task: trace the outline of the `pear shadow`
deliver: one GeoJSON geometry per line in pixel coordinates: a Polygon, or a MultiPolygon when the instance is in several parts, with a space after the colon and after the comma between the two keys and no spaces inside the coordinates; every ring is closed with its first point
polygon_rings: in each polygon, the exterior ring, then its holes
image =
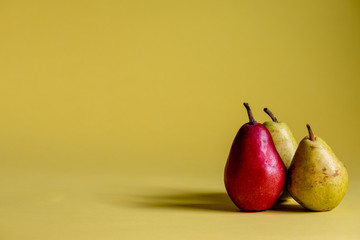
{"type": "MultiPolygon", "coordinates": [[[[225,212],[244,212],[246,211],[239,210],[226,193],[222,192],[204,192],[200,193],[194,192],[187,192],[189,193],[175,194],[154,195],[140,196],[136,196],[133,203],[135,203],[137,207],[166,209],[183,210],[210,211],[225,212]]],[[[310,212],[305,209],[296,203],[291,201],[283,202],[277,202],[269,211],[276,212],[310,212]]],[[[247,213],[258,213],[254,211],[255,212],[246,212],[247,213]]]]}
{"type": "Polygon", "coordinates": [[[277,201],[273,207],[268,210],[270,211],[274,211],[291,212],[312,212],[304,208],[300,205],[293,201],[278,201],[278,203],[277,201]]]}
{"type": "Polygon", "coordinates": [[[171,194],[160,195],[144,196],[139,196],[136,204],[140,207],[151,208],[177,209],[189,210],[208,211],[233,212],[239,212],[240,210],[234,205],[229,197],[225,193],[211,192],[206,192],[204,193],[193,193],[171,194]]]}

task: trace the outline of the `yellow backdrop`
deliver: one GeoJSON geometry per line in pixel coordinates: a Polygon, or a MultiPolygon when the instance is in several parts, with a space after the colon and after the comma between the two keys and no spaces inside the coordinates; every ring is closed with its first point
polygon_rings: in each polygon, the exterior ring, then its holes
{"type": "Polygon", "coordinates": [[[224,239],[265,235],[269,238],[304,236],[316,239],[324,235],[329,239],[346,235],[350,240],[360,236],[359,226],[355,220],[358,214],[360,156],[359,152],[360,86],[360,2],[356,0],[335,1],[179,1],[94,1],[2,1],[0,5],[0,214],[0,239],[186,239],[192,238],[224,239]],[[253,214],[238,213],[227,197],[223,185],[223,170],[231,143],[239,127],[248,120],[242,102],[248,101],[258,122],[270,120],[261,109],[269,107],[280,120],[288,123],[299,142],[307,133],[305,123],[311,124],[315,134],[326,141],[348,168],[350,181],[348,193],[341,205],[330,213],[306,213],[294,203],[274,210],[253,214]]]}

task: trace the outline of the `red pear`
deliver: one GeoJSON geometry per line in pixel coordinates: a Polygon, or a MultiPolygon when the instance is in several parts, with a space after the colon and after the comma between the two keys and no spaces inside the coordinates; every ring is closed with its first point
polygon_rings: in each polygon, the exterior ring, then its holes
{"type": "Polygon", "coordinates": [[[261,124],[256,122],[253,117],[249,104],[243,103],[247,110],[250,121],[242,126],[238,132],[233,142],[228,158],[225,169],[225,186],[228,194],[237,207],[244,211],[259,211],[268,209],[272,207],[282,193],[286,176],[286,169],[277,151],[269,131],[261,124]]]}

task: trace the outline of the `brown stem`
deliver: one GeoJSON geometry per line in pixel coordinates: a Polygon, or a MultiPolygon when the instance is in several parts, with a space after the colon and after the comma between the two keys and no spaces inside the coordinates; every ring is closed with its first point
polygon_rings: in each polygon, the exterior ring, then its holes
{"type": "Polygon", "coordinates": [[[309,139],[312,141],[316,140],[315,139],[315,135],[313,133],[311,128],[309,124],[305,125],[307,126],[309,134],[309,139]]]}
{"type": "Polygon", "coordinates": [[[278,123],[278,120],[277,119],[273,114],[268,108],[264,108],[264,110],[271,118],[274,122],[278,123]]]}
{"type": "Polygon", "coordinates": [[[248,115],[249,119],[249,123],[250,125],[254,125],[256,122],[254,119],[253,115],[248,103],[245,102],[243,103],[247,110],[248,115]]]}

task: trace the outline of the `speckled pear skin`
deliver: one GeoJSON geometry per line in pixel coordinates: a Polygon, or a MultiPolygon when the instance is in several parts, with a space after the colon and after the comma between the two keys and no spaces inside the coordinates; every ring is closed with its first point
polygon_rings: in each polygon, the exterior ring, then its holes
{"type": "Polygon", "coordinates": [[[342,200],[348,188],[348,174],[344,164],[340,161],[338,159],[330,147],[319,137],[316,137],[312,142],[307,136],[300,143],[298,148],[295,154],[288,172],[287,184],[287,188],[292,197],[303,207],[313,211],[328,211],[336,207],[342,200]]]}
{"type": "MultiPolygon", "coordinates": [[[[293,157],[296,151],[298,144],[293,134],[290,129],[286,123],[282,122],[267,121],[262,124],[267,128],[271,135],[274,142],[276,148],[287,170],[290,166],[293,157]]],[[[285,187],[284,191],[279,200],[284,201],[292,198],[288,192],[285,187]]]]}
{"type": "Polygon", "coordinates": [[[296,151],[298,144],[293,135],[290,129],[286,123],[282,122],[281,122],[267,121],[269,122],[264,122],[263,125],[267,128],[271,135],[274,142],[276,148],[287,170],[289,168],[293,157],[296,151]]]}

